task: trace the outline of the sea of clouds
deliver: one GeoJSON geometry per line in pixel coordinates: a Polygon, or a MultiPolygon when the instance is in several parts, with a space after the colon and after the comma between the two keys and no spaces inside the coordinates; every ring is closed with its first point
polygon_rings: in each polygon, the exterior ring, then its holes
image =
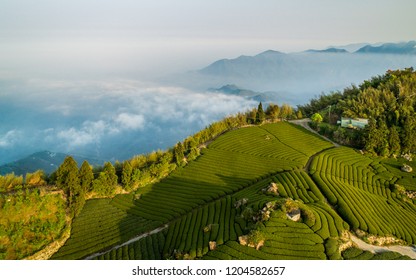
{"type": "Polygon", "coordinates": [[[1,81],[0,106],[0,117],[2,121],[0,128],[0,164],[12,161],[38,151],[46,150],[84,156],[104,160],[123,160],[138,154],[158,149],[166,149],[213,122],[233,113],[243,112],[258,104],[240,97],[208,92],[196,92],[183,88],[123,79],[70,81],[62,80],[29,79],[17,81],[5,80],[1,81]]]}

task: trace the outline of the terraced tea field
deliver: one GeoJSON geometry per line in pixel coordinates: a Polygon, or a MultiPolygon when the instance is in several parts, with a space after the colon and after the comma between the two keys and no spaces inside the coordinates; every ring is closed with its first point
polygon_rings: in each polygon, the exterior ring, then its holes
{"type": "MultiPolygon", "coordinates": [[[[145,187],[136,194],[119,195],[111,199],[89,200],[80,215],[73,223],[71,236],[63,247],[54,255],[53,259],[81,259],[93,255],[98,259],[328,259],[344,258],[339,249],[344,231],[359,229],[377,235],[391,235],[404,240],[410,244],[415,244],[416,212],[415,202],[394,190],[394,184],[404,178],[401,171],[385,165],[381,159],[366,157],[349,148],[336,148],[330,143],[296,125],[284,122],[238,129],[223,134],[201,151],[201,155],[185,167],[175,170],[171,175],[157,183],[145,187]],[[158,228],[162,230],[132,242],[124,243],[135,237],[158,228]],[[292,212],[298,212],[298,220],[293,221],[292,212]]],[[[347,259],[352,254],[345,253],[347,259]]]]}

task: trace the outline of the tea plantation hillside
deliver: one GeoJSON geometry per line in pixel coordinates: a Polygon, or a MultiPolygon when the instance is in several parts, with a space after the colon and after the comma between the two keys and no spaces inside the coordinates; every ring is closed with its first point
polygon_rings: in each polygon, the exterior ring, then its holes
{"type": "MultiPolygon", "coordinates": [[[[182,168],[178,168],[167,177],[156,183],[140,188],[135,193],[118,195],[113,198],[88,200],[80,215],[74,219],[70,238],[51,259],[269,259],[353,259],[359,256],[366,259],[394,257],[390,254],[378,255],[352,250],[348,234],[358,232],[365,237],[389,237],[408,245],[416,243],[416,202],[410,195],[411,186],[416,186],[416,178],[399,170],[399,163],[362,155],[352,149],[334,146],[313,133],[291,123],[281,122],[232,130],[220,136],[202,150],[199,157],[182,168]],[[398,184],[402,181],[406,182],[403,187],[398,184]]],[[[394,259],[406,258],[395,254],[394,259]]]]}

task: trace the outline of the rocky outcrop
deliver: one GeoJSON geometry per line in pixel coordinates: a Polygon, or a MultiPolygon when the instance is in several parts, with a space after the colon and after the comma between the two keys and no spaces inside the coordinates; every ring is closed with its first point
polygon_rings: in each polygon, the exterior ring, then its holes
{"type": "Polygon", "coordinates": [[[403,164],[403,166],[401,168],[402,171],[407,172],[409,173],[413,171],[412,167],[406,164],[403,164]]]}
{"type": "Polygon", "coordinates": [[[293,209],[286,213],[286,216],[291,220],[296,222],[300,220],[301,218],[301,210],[298,208],[294,209],[293,209]]]}
{"type": "Polygon", "coordinates": [[[270,185],[262,190],[264,193],[271,194],[278,196],[279,195],[278,190],[278,185],[276,183],[272,182],[271,184],[270,182],[270,185]]]}
{"type": "Polygon", "coordinates": [[[248,203],[248,199],[247,198],[243,198],[239,200],[234,203],[234,207],[237,209],[241,207],[242,206],[246,205],[248,203]]]}
{"type": "Polygon", "coordinates": [[[217,243],[214,241],[210,241],[209,244],[209,248],[212,252],[212,250],[216,250],[217,246],[217,243]]]}
{"type": "Polygon", "coordinates": [[[251,247],[257,249],[255,250],[259,250],[264,244],[264,240],[260,240],[256,243],[250,240],[250,237],[247,235],[243,235],[238,238],[239,240],[240,245],[245,246],[251,247]]]}

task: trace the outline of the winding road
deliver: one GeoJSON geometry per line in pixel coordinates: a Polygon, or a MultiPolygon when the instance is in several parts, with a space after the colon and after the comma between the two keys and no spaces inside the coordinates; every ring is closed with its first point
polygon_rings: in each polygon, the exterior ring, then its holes
{"type": "Polygon", "coordinates": [[[372,245],[367,243],[355,236],[351,234],[350,237],[351,239],[360,249],[372,252],[373,253],[378,253],[388,251],[392,251],[408,256],[413,259],[416,259],[416,249],[415,247],[405,246],[396,245],[390,246],[380,246],[372,245]]]}
{"type": "Polygon", "coordinates": [[[310,127],[309,126],[308,124],[311,120],[308,118],[303,118],[305,119],[289,120],[290,123],[296,124],[300,126],[301,126],[309,131],[318,135],[322,138],[330,142],[336,147],[340,147],[340,145],[339,144],[334,142],[328,138],[322,135],[321,135],[310,127]]]}

